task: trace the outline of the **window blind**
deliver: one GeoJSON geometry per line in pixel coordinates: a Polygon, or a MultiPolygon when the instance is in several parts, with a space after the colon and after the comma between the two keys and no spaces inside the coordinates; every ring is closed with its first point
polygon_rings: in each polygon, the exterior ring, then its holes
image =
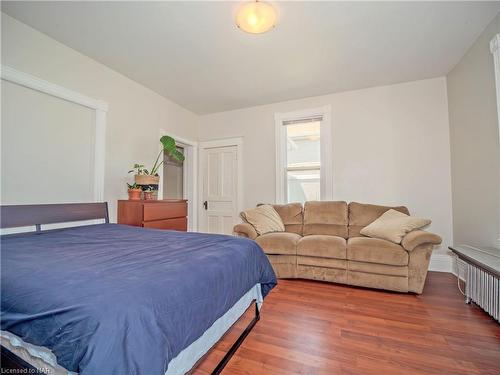
{"type": "Polygon", "coordinates": [[[282,125],[286,125],[299,124],[316,122],[320,122],[323,120],[323,116],[315,116],[313,117],[301,118],[289,120],[284,120],[282,123],[282,125]]]}

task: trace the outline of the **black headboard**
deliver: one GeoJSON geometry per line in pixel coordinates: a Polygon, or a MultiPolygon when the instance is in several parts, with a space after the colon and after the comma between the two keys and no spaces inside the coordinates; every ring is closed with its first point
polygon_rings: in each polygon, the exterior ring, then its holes
{"type": "Polygon", "coordinates": [[[41,225],[90,220],[104,219],[106,223],[109,223],[108,206],[106,201],[101,203],[85,203],[53,204],[21,205],[10,205],[0,206],[0,228],[9,228],[29,226],[35,226],[38,232],[41,228],[41,225]]]}

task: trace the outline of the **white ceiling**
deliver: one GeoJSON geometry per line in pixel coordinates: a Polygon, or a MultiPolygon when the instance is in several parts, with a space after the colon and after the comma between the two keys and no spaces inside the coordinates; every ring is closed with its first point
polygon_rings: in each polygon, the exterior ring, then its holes
{"type": "Polygon", "coordinates": [[[239,2],[2,2],[2,11],[114,69],[198,114],[210,113],[348,90],[441,76],[449,72],[500,9],[500,2],[273,2],[279,13],[278,25],[272,32],[259,35],[246,34],[235,27],[234,15],[239,2]]]}

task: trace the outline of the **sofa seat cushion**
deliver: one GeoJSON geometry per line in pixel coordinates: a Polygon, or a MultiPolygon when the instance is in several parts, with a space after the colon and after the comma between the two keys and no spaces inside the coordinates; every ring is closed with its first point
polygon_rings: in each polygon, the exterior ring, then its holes
{"type": "Polygon", "coordinates": [[[346,241],[343,237],[324,235],[308,235],[310,236],[305,236],[300,239],[297,245],[297,254],[305,256],[328,258],[346,259],[346,241]]]}
{"type": "Polygon", "coordinates": [[[296,246],[301,237],[300,235],[294,233],[282,232],[276,233],[268,233],[261,236],[257,237],[255,241],[260,245],[266,254],[272,254],[295,255],[296,253],[296,246]]]}
{"type": "Polygon", "coordinates": [[[400,266],[407,266],[409,260],[408,253],[401,246],[382,239],[359,237],[349,238],[347,242],[347,259],[356,261],[391,265],[400,266]]]}

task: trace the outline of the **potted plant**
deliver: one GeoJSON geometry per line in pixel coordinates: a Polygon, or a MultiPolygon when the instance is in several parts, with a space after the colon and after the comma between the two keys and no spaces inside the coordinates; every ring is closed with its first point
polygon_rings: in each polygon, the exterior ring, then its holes
{"type": "Polygon", "coordinates": [[[135,183],[131,184],[127,183],[128,188],[128,192],[129,200],[140,200],[141,198],[142,189],[135,183]]]}
{"type": "Polygon", "coordinates": [[[130,173],[134,173],[134,180],[137,185],[141,187],[148,186],[158,186],[159,182],[159,178],[158,174],[151,174],[148,170],[144,168],[144,165],[140,164],[134,164],[133,169],[128,172],[130,173]]]}
{"type": "Polygon", "coordinates": [[[154,200],[155,198],[155,192],[152,188],[148,187],[146,189],[145,187],[143,194],[144,192],[144,200],[154,200]]]}
{"type": "Polygon", "coordinates": [[[158,174],[158,170],[164,161],[159,158],[165,153],[174,159],[181,162],[185,160],[185,158],[183,154],[177,150],[177,146],[175,141],[172,137],[164,135],[160,138],[160,142],[163,146],[158,155],[151,169],[149,170],[144,168],[144,165],[140,164],[134,164],[133,169],[128,172],[134,174],[135,183],[145,192],[151,192],[148,196],[153,196],[152,200],[158,188],[160,178],[158,174]]]}

